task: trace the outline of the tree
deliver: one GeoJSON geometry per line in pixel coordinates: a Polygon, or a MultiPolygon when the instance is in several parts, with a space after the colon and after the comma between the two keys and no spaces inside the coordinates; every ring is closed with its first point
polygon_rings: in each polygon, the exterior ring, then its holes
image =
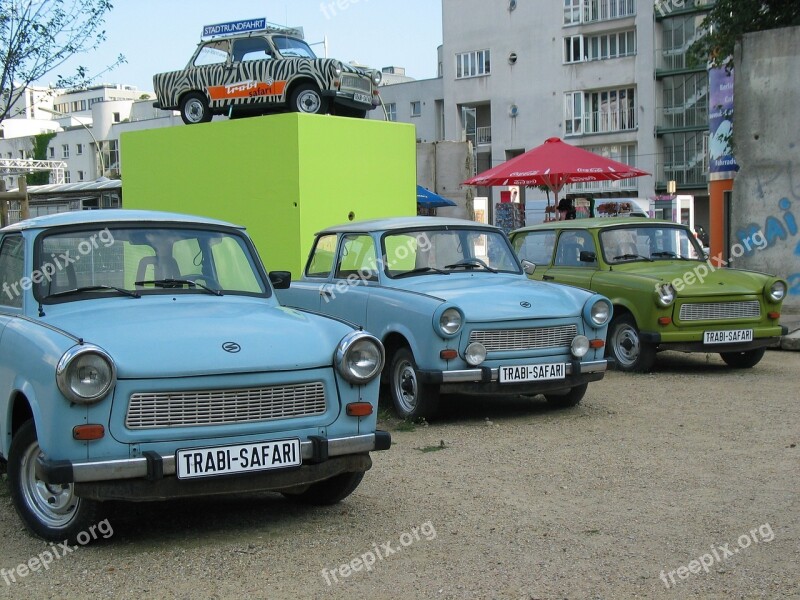
{"type": "MultiPolygon", "coordinates": [[[[47,151],[50,141],[56,136],[56,132],[47,132],[33,136],[32,141],[32,154],[34,159],[39,160],[47,160],[47,151]]],[[[40,172],[29,173],[26,177],[28,185],[43,185],[49,183],[50,172],[46,171],[38,171],[40,172]]]]}
{"type": "MultiPolygon", "coordinates": [[[[105,39],[105,31],[98,29],[104,21],[104,17],[113,7],[109,0],[1,0],[0,5],[0,108],[0,122],[9,117],[15,103],[30,84],[39,80],[74,56],[96,49],[105,39]]],[[[84,87],[93,78],[89,78],[86,68],[78,67],[74,75],[58,78],[56,86],[60,88],[84,87]]],[[[126,60],[121,54],[111,68],[126,60]]]]}
{"type": "Polygon", "coordinates": [[[693,58],[701,63],[709,62],[716,67],[725,66],[729,68],[736,40],[745,33],[791,26],[800,25],[800,2],[796,0],[717,0],[702,23],[702,27],[707,33],[693,44],[690,51],[693,58]]]}

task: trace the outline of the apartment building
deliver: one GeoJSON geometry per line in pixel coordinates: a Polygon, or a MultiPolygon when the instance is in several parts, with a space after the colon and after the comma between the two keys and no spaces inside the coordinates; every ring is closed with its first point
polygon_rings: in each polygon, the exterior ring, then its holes
{"type": "MultiPolygon", "coordinates": [[[[565,192],[596,197],[632,197],[664,216],[676,205],[667,197],[668,182],[675,181],[676,193],[694,196],[695,223],[708,223],[707,160],[708,118],[708,89],[705,65],[694,67],[686,59],[688,48],[701,32],[699,26],[708,7],[706,0],[666,0],[656,8],[651,0],[566,0],[534,3],[514,0],[443,0],[443,43],[439,50],[439,78],[382,87],[381,93],[389,119],[416,124],[419,141],[466,140],[473,142],[475,172],[480,172],[517,155],[556,135],[569,143],[643,169],[654,175],[635,179],[570,186],[565,192]]],[[[499,201],[501,189],[478,188],[475,194],[499,201]]],[[[541,191],[522,189],[520,197],[543,198],[541,191]]]]}

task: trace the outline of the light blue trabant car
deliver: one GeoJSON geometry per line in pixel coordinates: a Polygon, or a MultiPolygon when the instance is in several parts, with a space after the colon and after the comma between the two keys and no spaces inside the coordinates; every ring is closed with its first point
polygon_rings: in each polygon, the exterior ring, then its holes
{"type": "Polygon", "coordinates": [[[244,228],[198,217],[145,211],[110,210],[53,215],[29,220],[0,229],[0,459],[6,462],[13,503],[27,528],[48,541],[72,538],[96,522],[101,500],[152,500],[200,495],[271,490],[311,503],[333,503],[353,492],[371,465],[370,451],[388,449],[391,436],[376,429],[379,374],[385,360],[379,340],[345,322],[280,306],[272,288],[290,282],[289,273],[266,273],[244,228]]]}
{"type": "Polygon", "coordinates": [[[301,280],[278,292],[283,304],[318,311],[358,323],[381,339],[388,355],[383,375],[397,413],[404,418],[431,417],[436,411],[440,392],[488,395],[544,394],[547,400],[557,406],[573,406],[583,398],[589,382],[602,379],[607,366],[604,351],[607,326],[612,312],[611,302],[603,296],[584,290],[528,280],[504,233],[497,228],[466,220],[432,217],[411,217],[349,223],[318,232],[301,280]]]}

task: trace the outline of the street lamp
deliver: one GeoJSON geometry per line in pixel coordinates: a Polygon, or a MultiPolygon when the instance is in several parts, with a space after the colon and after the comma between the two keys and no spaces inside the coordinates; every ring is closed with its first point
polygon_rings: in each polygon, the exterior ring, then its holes
{"type": "Polygon", "coordinates": [[[103,157],[102,150],[90,127],[87,127],[81,120],[76,118],[72,115],[50,108],[46,108],[40,106],[36,109],[59,116],[71,118],[74,118],[89,134],[94,143],[97,153],[97,159],[101,168],[101,177],[105,175],[105,167],[103,157]]]}

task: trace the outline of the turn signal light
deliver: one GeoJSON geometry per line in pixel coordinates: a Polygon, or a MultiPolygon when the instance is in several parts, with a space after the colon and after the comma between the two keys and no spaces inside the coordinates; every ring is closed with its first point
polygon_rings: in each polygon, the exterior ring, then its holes
{"type": "Polygon", "coordinates": [[[87,424],[73,427],[73,438],[76,440],[87,441],[100,439],[104,437],[104,426],[99,424],[87,424]]]}
{"type": "Polygon", "coordinates": [[[346,405],[346,412],[348,416],[363,417],[368,416],[372,414],[373,410],[372,404],[367,402],[354,402],[346,405]]]}
{"type": "Polygon", "coordinates": [[[590,348],[592,348],[596,349],[604,347],[605,343],[604,340],[600,339],[592,339],[589,344],[590,348]]]}
{"type": "Polygon", "coordinates": [[[671,317],[659,317],[658,320],[659,324],[663,326],[669,325],[671,322],[671,317]]]}
{"type": "Polygon", "coordinates": [[[446,349],[440,351],[440,358],[447,360],[452,360],[457,358],[458,354],[456,349],[446,349]]]}
{"type": "Polygon", "coordinates": [[[780,317],[780,313],[778,312],[769,312],[768,315],[769,318],[775,320],[779,319],[780,317]]]}

